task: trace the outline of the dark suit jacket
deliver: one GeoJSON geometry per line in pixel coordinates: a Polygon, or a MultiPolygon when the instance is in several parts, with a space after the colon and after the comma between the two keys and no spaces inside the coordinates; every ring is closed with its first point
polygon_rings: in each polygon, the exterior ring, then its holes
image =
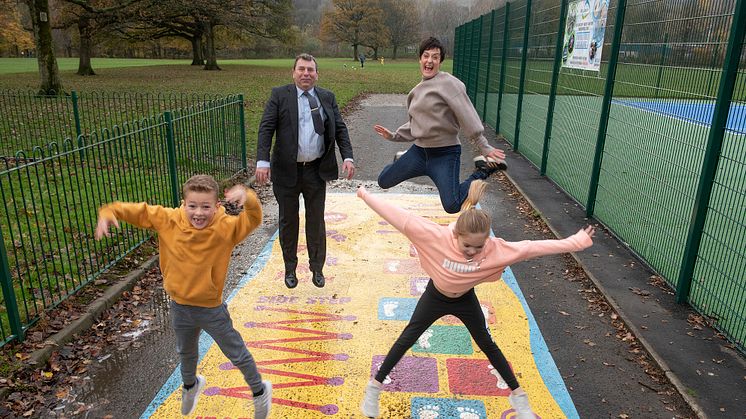
{"type": "MultiPolygon", "coordinates": [[[[298,114],[297,93],[295,83],[289,85],[273,88],[269,99],[266,105],[258,131],[257,160],[271,161],[271,179],[273,183],[284,186],[295,186],[297,179],[298,123],[298,114]],[[272,137],[276,136],[274,146],[272,146],[272,137]]],[[[322,179],[326,181],[337,179],[339,174],[335,151],[335,143],[339,148],[342,159],[353,158],[353,153],[348,131],[339,111],[335,96],[331,91],[316,86],[315,91],[321,103],[325,116],[324,152],[319,165],[319,172],[322,179]]]]}

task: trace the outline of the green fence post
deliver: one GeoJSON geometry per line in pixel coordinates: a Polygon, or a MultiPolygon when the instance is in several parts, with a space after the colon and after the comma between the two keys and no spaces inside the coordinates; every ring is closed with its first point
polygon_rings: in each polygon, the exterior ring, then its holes
{"type": "Polygon", "coordinates": [[[466,96],[469,96],[469,81],[471,78],[471,61],[473,46],[472,38],[474,37],[473,31],[474,21],[470,21],[466,23],[467,27],[466,31],[468,35],[466,38],[469,45],[469,51],[468,56],[465,63],[466,67],[464,70],[464,78],[460,81],[463,81],[466,86],[466,96]]]}
{"type": "Polygon", "coordinates": [[[553,124],[553,119],[558,81],[560,73],[561,65],[562,52],[564,45],[564,37],[567,13],[567,4],[568,0],[560,0],[560,12],[559,27],[557,33],[557,40],[555,45],[556,51],[553,66],[553,70],[547,112],[544,141],[542,151],[542,155],[540,167],[540,175],[543,176],[546,174],[549,146],[553,124]]]}
{"type": "Polygon", "coordinates": [[[513,146],[513,150],[518,150],[520,127],[525,79],[526,66],[528,47],[528,42],[530,26],[531,10],[531,6],[532,0],[527,0],[526,6],[525,27],[523,39],[521,65],[519,83],[518,98],[516,112],[517,113],[516,117],[515,136],[513,146]]]}
{"type": "Polygon", "coordinates": [[[459,63],[460,41],[459,35],[460,27],[461,26],[457,26],[454,30],[453,45],[454,43],[452,58],[453,65],[452,66],[452,75],[455,77],[460,79],[459,74],[459,68],[458,70],[459,63]]]}
{"type": "Polygon", "coordinates": [[[73,112],[76,134],[76,138],[80,136],[82,133],[80,118],[79,109],[78,99],[78,95],[76,91],[71,91],[71,99],[73,108],[73,112]]]}
{"type": "Polygon", "coordinates": [[[247,153],[246,135],[245,122],[244,97],[243,94],[238,95],[240,109],[239,113],[240,129],[240,133],[242,152],[242,167],[245,172],[248,172],[247,153]]]}
{"type": "Polygon", "coordinates": [[[499,91],[495,131],[499,134],[500,118],[500,113],[504,88],[505,73],[507,54],[509,43],[508,37],[509,23],[509,15],[510,3],[506,3],[504,7],[505,7],[503,42],[503,48],[501,66],[501,71],[499,85],[499,91]]]}
{"type": "MultiPolygon", "coordinates": [[[[73,114],[76,132],[75,143],[79,145],[81,144],[79,140],[82,133],[80,118],[78,95],[76,91],[72,90],[71,93],[71,100],[73,108],[73,114]]],[[[86,161],[86,149],[82,148],[79,153],[81,161],[86,161]]]]}
{"type": "Polygon", "coordinates": [[[166,125],[166,135],[168,158],[169,171],[171,187],[172,203],[173,207],[178,207],[180,202],[180,198],[176,159],[176,154],[173,124],[172,114],[169,110],[164,113],[164,118],[166,125]]]}
{"type": "Polygon", "coordinates": [[[481,62],[482,35],[483,25],[483,19],[484,15],[481,15],[478,20],[479,21],[477,35],[478,33],[477,52],[476,56],[477,60],[476,70],[474,77],[474,94],[473,103],[476,104],[478,94],[479,84],[479,77],[481,62]]]}
{"type": "MultiPolygon", "coordinates": [[[[655,98],[657,99],[659,96],[660,83],[661,81],[667,50],[667,45],[668,33],[665,33],[663,37],[663,47],[661,55],[661,60],[659,66],[656,82],[655,89],[655,98]]],[[[711,84],[711,80],[709,85],[711,84]]]]}
{"type": "Polygon", "coordinates": [[[611,46],[604,97],[603,99],[598,133],[588,195],[586,205],[586,216],[591,217],[594,212],[600,173],[601,162],[604,149],[610,111],[611,100],[613,95],[614,82],[620,47],[626,9],[626,0],[619,0],[617,6],[617,13],[615,23],[613,42],[611,46]]]}
{"type": "Polygon", "coordinates": [[[2,233],[0,230],[0,285],[2,289],[5,307],[11,331],[19,342],[24,341],[24,331],[21,323],[16,296],[10,272],[9,260],[7,254],[2,233]]]}
{"type": "Polygon", "coordinates": [[[489,27],[490,33],[489,39],[487,68],[487,72],[485,84],[485,90],[482,113],[482,120],[486,122],[487,103],[488,99],[490,78],[491,71],[492,55],[494,27],[494,22],[496,10],[494,8],[490,14],[490,23],[489,27]]]}
{"type": "Polygon", "coordinates": [[[463,67],[464,45],[463,39],[464,37],[464,31],[465,27],[463,23],[462,25],[457,28],[456,33],[456,45],[457,49],[454,52],[458,51],[457,61],[453,64],[456,68],[456,72],[455,76],[460,79],[462,79],[463,73],[463,67]]]}
{"type": "Polygon", "coordinates": [[[676,301],[681,304],[688,301],[692,278],[701,241],[713,184],[716,174],[731,103],[736,81],[746,28],[746,1],[737,1],[735,8],[726,53],[724,65],[721,75],[716,103],[714,111],[695,199],[683,257],[676,289],[676,301]]]}

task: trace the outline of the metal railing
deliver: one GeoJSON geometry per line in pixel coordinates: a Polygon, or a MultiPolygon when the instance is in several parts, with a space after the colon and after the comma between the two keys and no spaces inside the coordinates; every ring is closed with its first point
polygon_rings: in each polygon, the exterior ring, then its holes
{"type": "Polygon", "coordinates": [[[456,28],[453,72],[467,85],[467,91],[485,123],[494,128],[545,175],[586,208],[586,213],[602,222],[663,277],[676,292],[677,302],[687,302],[709,319],[741,352],[746,352],[746,53],[743,47],[746,16],[744,1],[690,2],[684,5],[674,0],[603,0],[590,2],[592,11],[606,20],[599,71],[564,67],[568,44],[565,40],[568,10],[583,6],[576,0],[517,0],[456,28]]]}
{"type": "Polygon", "coordinates": [[[80,92],[75,91],[59,95],[39,95],[33,91],[10,90],[0,90],[0,156],[10,157],[20,150],[30,151],[36,146],[44,147],[48,142],[66,138],[74,138],[141,118],[148,115],[156,115],[170,109],[178,109],[218,99],[220,95],[205,95],[181,93],[157,93],[80,92]]]}
{"type": "Polygon", "coordinates": [[[15,153],[12,157],[0,157],[0,198],[2,202],[0,221],[0,283],[3,293],[3,310],[0,314],[0,344],[22,339],[26,329],[40,318],[46,310],[54,307],[100,275],[151,236],[150,232],[124,225],[109,238],[96,242],[93,238],[99,205],[116,200],[140,202],[175,207],[180,203],[180,185],[189,177],[198,173],[211,174],[217,179],[228,178],[247,168],[243,97],[239,95],[205,101],[197,100],[190,105],[118,125],[90,134],[15,153]]]}

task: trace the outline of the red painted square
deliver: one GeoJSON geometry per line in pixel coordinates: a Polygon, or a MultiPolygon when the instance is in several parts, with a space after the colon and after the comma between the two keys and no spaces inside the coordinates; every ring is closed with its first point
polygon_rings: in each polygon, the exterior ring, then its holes
{"type": "Polygon", "coordinates": [[[499,380],[499,375],[491,366],[489,361],[485,359],[473,359],[451,358],[446,360],[446,365],[450,390],[453,394],[468,395],[493,396],[502,396],[507,397],[511,391],[504,381],[499,380]]]}

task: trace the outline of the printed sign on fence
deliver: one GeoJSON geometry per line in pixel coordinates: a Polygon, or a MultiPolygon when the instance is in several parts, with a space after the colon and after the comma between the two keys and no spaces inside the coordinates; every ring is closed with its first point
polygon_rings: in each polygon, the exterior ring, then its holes
{"type": "Polygon", "coordinates": [[[583,69],[584,70],[599,71],[604,40],[609,0],[573,0],[568,3],[568,8],[562,55],[562,63],[563,67],[583,69]]]}

